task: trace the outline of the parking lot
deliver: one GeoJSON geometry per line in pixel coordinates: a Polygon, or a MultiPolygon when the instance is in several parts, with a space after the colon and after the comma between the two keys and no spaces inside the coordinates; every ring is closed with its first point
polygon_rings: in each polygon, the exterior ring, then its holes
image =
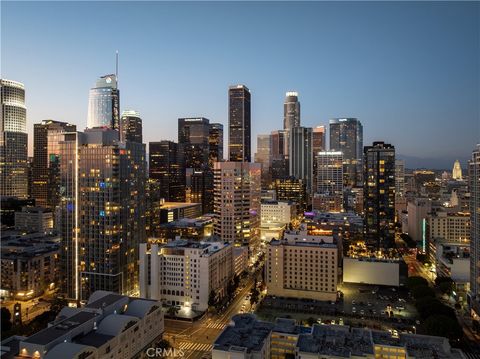
{"type": "Polygon", "coordinates": [[[340,320],[345,324],[356,326],[367,326],[382,329],[394,328],[407,331],[414,330],[413,326],[417,325],[416,312],[414,306],[409,301],[408,290],[400,288],[391,288],[362,285],[342,285],[339,289],[343,295],[335,302],[324,302],[302,299],[266,296],[257,310],[259,316],[268,317],[281,317],[289,316],[299,320],[303,320],[312,317],[326,323],[333,322],[338,325],[340,320]]]}

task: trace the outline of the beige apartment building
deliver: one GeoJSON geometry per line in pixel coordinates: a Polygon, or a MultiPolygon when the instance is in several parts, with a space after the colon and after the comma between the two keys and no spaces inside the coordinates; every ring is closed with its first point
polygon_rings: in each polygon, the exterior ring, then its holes
{"type": "Polygon", "coordinates": [[[339,242],[331,235],[308,235],[306,230],[286,232],[283,240],[273,240],[269,243],[267,251],[266,276],[267,289],[269,295],[286,297],[305,298],[324,301],[337,299],[338,270],[339,260],[339,242]]]}

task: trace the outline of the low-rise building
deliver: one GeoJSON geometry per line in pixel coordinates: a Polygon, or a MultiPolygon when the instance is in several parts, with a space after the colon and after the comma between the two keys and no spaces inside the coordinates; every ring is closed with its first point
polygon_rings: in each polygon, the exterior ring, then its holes
{"type": "Polygon", "coordinates": [[[267,250],[267,259],[265,269],[268,294],[277,296],[314,299],[319,300],[337,300],[338,271],[339,257],[342,253],[339,249],[339,241],[330,234],[317,236],[308,234],[306,228],[302,228],[302,230],[285,232],[283,240],[272,240],[269,244],[267,250]]]}
{"type": "Polygon", "coordinates": [[[470,243],[449,242],[441,239],[438,239],[431,243],[429,252],[433,263],[435,263],[436,273],[437,277],[450,277],[455,283],[457,290],[462,291],[468,291],[470,276],[470,243]]]}
{"type": "Polygon", "coordinates": [[[158,301],[129,297],[105,291],[95,291],[90,297],[84,308],[76,308],[66,307],[62,309],[55,321],[46,328],[28,337],[16,337],[2,341],[2,348],[8,348],[7,356],[16,357],[42,359],[77,358],[128,359],[139,356],[162,337],[164,329],[163,316],[160,303],[158,301]]]}
{"type": "Polygon", "coordinates": [[[15,230],[21,231],[42,233],[49,232],[53,229],[53,214],[51,210],[43,207],[34,207],[24,206],[20,212],[15,212],[15,230]]]}
{"type": "Polygon", "coordinates": [[[277,223],[288,224],[296,217],[297,213],[296,209],[297,205],[293,202],[289,201],[278,201],[271,200],[267,201],[262,201],[261,206],[261,223],[262,227],[267,226],[271,223],[277,223]]]}
{"type": "Polygon", "coordinates": [[[270,339],[272,330],[274,326],[273,323],[258,321],[254,315],[250,314],[232,316],[232,324],[226,327],[213,344],[212,353],[212,359],[265,359],[270,358],[270,339]]]}
{"type": "Polygon", "coordinates": [[[248,246],[237,246],[233,247],[233,265],[234,275],[240,275],[245,271],[248,269],[248,265],[249,253],[248,246]]]}
{"type": "Polygon", "coordinates": [[[225,296],[228,282],[232,279],[234,274],[233,259],[233,244],[221,242],[198,242],[181,239],[177,239],[165,245],[151,244],[140,244],[140,296],[162,301],[163,304],[170,306],[178,306],[202,312],[208,309],[208,301],[211,290],[215,292],[218,298],[225,296]]]}
{"type": "Polygon", "coordinates": [[[432,240],[440,239],[448,242],[469,243],[470,237],[470,213],[456,212],[452,213],[441,211],[443,212],[438,212],[428,218],[429,230],[429,238],[432,240]]]}
{"type": "Polygon", "coordinates": [[[417,358],[461,359],[465,357],[462,351],[451,347],[447,338],[413,334],[402,334],[397,335],[382,331],[338,325],[321,325],[315,324],[311,327],[298,326],[292,319],[277,319],[275,324],[257,320],[255,316],[251,314],[233,316],[231,325],[225,328],[213,345],[212,354],[212,359],[281,359],[289,357],[299,359],[380,358],[398,359],[417,358]]]}
{"type": "Polygon", "coordinates": [[[213,236],[213,218],[208,216],[203,216],[196,218],[183,218],[167,223],[162,224],[155,230],[158,240],[165,243],[178,237],[181,238],[186,238],[197,241],[207,240],[213,236]]]}
{"type": "Polygon", "coordinates": [[[358,258],[344,257],[343,260],[343,282],[348,283],[356,283],[376,285],[397,286],[404,284],[408,276],[408,269],[405,263],[402,259],[390,259],[363,257],[358,258]]]}
{"type": "Polygon", "coordinates": [[[57,285],[59,273],[58,260],[60,245],[60,237],[56,235],[47,235],[43,233],[35,233],[25,234],[15,231],[2,232],[1,244],[2,242],[1,255],[1,284],[0,293],[3,298],[14,298],[18,300],[27,300],[39,296],[49,289],[54,289],[57,285]]]}
{"type": "Polygon", "coordinates": [[[201,203],[172,202],[161,202],[159,212],[160,220],[160,224],[167,223],[178,220],[184,218],[196,218],[202,216],[202,207],[201,203]]]}

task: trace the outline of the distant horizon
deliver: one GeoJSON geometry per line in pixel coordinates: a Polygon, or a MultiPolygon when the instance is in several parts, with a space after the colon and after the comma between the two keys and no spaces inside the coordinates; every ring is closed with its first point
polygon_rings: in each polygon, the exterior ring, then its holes
{"type": "Polygon", "coordinates": [[[183,117],[204,117],[224,125],[225,150],[228,142],[228,86],[244,83],[252,92],[252,160],[256,151],[257,135],[283,128],[283,102],[286,91],[297,91],[302,108],[301,125],[307,127],[326,126],[328,139],[329,119],[341,117],[357,117],[364,126],[364,146],[379,140],[395,145],[397,157],[406,159],[406,168],[452,169],[454,160],[460,160],[463,170],[480,138],[480,34],[480,4],[476,2],[267,2],[180,2],[3,2],[2,6],[2,77],[25,83],[30,156],[33,151],[33,124],[49,119],[73,123],[82,131],[86,126],[88,92],[99,76],[115,72],[115,51],[119,50],[120,110],[138,110],[143,121],[144,143],[177,139],[177,120],[183,117]],[[234,26],[247,18],[246,26],[234,26]]]}

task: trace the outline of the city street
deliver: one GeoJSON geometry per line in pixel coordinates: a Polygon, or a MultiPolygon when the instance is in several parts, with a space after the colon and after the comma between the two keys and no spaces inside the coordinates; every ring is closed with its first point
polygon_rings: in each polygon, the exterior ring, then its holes
{"type": "Polygon", "coordinates": [[[243,289],[241,289],[229,307],[223,313],[208,313],[201,319],[193,323],[176,320],[165,319],[165,331],[164,338],[168,340],[173,347],[177,349],[182,349],[185,353],[185,359],[197,359],[207,355],[210,357],[213,343],[220,333],[229,323],[232,316],[238,313],[240,313],[245,302],[245,298],[251,291],[253,284],[253,279],[249,279],[243,289]]]}
{"type": "Polygon", "coordinates": [[[433,273],[420,262],[417,260],[415,255],[414,254],[412,255],[404,255],[403,259],[404,257],[405,262],[408,266],[408,272],[409,276],[419,276],[424,278],[430,282],[432,285],[434,282],[434,273],[433,273]]]}

